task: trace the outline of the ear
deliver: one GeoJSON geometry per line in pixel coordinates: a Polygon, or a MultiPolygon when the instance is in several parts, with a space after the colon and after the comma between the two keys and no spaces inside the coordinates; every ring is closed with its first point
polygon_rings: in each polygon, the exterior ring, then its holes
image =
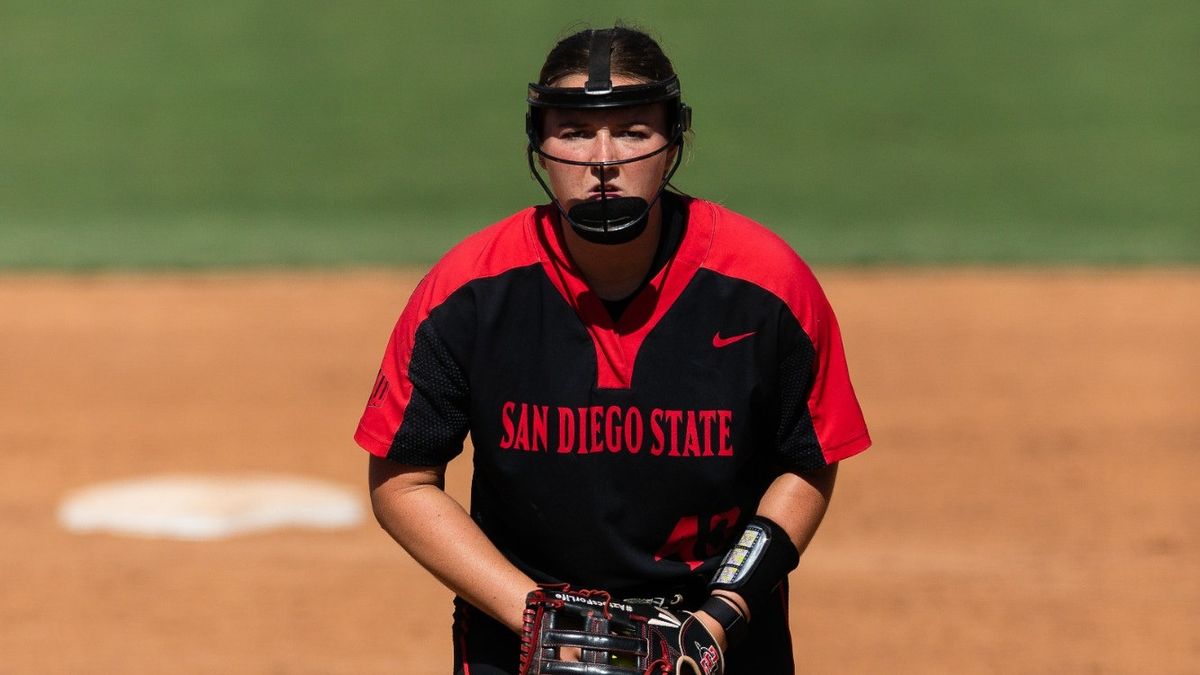
{"type": "Polygon", "coordinates": [[[666,166],[664,167],[663,178],[665,178],[669,175],[676,160],[676,154],[681,151],[681,146],[676,145],[671,150],[666,151],[666,166]]]}

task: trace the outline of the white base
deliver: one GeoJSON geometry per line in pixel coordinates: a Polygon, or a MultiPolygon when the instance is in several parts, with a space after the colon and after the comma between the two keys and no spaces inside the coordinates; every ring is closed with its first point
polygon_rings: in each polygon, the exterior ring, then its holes
{"type": "Polygon", "coordinates": [[[59,521],[66,529],[76,532],[102,531],[136,536],[191,540],[208,540],[286,527],[341,528],[354,526],[362,520],[363,510],[357,493],[332,484],[308,479],[265,475],[236,476],[169,475],[97,485],[69,495],[59,508],[59,521]]]}

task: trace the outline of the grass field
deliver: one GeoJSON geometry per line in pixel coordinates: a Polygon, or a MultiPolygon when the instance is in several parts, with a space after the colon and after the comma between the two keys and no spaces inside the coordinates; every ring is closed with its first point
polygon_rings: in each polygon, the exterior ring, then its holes
{"type": "Polygon", "coordinates": [[[904,263],[987,262],[1160,264],[1200,263],[1200,88],[1196,81],[1200,4],[1183,0],[1084,2],[831,1],[800,3],[635,2],[497,4],[237,1],[167,4],[138,0],[79,3],[6,0],[0,14],[0,268],[328,265],[427,263],[466,233],[543,197],[525,173],[521,130],[524,90],[552,41],[582,21],[604,24],[619,16],[659,33],[683,78],[685,96],[697,112],[692,153],[676,184],[685,191],[720,201],[770,224],[815,263],[904,263]]]}

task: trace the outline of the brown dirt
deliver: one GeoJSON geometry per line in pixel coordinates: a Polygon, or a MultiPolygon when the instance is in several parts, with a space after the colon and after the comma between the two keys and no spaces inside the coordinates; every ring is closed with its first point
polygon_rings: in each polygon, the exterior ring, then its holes
{"type": "MultiPolygon", "coordinates": [[[[803,673],[1195,672],[1199,669],[1200,523],[1200,271],[854,271],[818,270],[843,322],[851,368],[877,445],[844,465],[832,511],[793,578],[793,628],[803,673]]],[[[0,673],[448,673],[448,594],[372,523],[334,534],[292,530],[207,544],[68,534],[54,520],[63,494],[94,482],[167,472],[276,471],[364,486],[366,459],[349,438],[373,379],[386,335],[416,278],[412,273],[356,273],[0,277],[0,567],[0,673]]],[[[467,461],[452,463],[450,490],[465,495],[467,461]]]]}

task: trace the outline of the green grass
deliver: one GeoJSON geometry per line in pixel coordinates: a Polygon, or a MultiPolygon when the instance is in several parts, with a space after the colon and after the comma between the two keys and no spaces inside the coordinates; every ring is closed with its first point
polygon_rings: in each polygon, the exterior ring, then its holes
{"type": "Polygon", "coordinates": [[[92,3],[6,0],[0,14],[0,268],[46,268],[428,263],[463,235],[542,197],[523,167],[523,92],[552,42],[579,20],[602,24],[620,16],[656,30],[680,71],[686,98],[696,110],[696,140],[676,182],[685,191],[723,202],[778,229],[813,263],[899,263],[990,262],[1162,264],[1200,263],[1200,61],[1200,5],[1193,2],[983,2],[822,0],[804,3],[632,2],[414,3],[234,1],[168,4],[135,0],[92,3]]]}

